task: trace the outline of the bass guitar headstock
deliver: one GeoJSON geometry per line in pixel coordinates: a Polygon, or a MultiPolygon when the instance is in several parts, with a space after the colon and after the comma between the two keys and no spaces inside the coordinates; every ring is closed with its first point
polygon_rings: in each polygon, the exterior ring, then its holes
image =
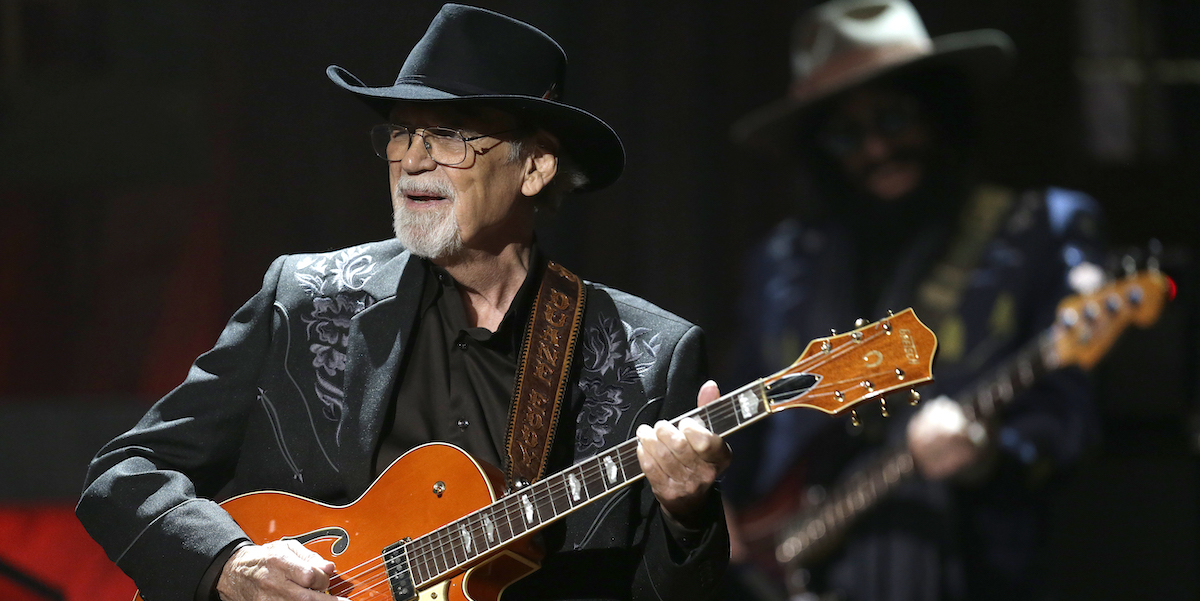
{"type": "Polygon", "coordinates": [[[1084,369],[1090,369],[1104,356],[1124,330],[1131,324],[1144,328],[1157,321],[1174,287],[1168,278],[1155,268],[1127,275],[1100,287],[1091,293],[1072,296],[1062,301],[1057,310],[1052,342],[1058,366],[1077,365],[1084,369]]]}
{"type": "MultiPolygon", "coordinates": [[[[912,403],[920,397],[913,387],[932,381],[932,361],[937,348],[937,339],[933,332],[919,320],[911,308],[869,324],[858,323],[853,331],[813,340],[797,360],[789,367],[764,379],[768,409],[772,412],[795,407],[807,407],[835,415],[850,411],[858,404],[900,389],[909,388],[912,403]]],[[[885,417],[888,413],[885,404],[882,408],[885,417]]]]}

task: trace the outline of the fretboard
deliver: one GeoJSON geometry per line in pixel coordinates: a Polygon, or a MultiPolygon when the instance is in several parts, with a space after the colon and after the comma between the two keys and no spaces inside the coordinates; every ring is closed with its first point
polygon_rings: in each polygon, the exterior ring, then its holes
{"type": "MultiPolygon", "coordinates": [[[[643,477],[637,455],[637,439],[630,439],[577,464],[509,494],[487,506],[416,539],[389,547],[383,557],[388,564],[407,565],[413,583],[418,589],[467,567],[515,540],[538,530],[582,507],[643,477]],[[397,558],[388,555],[402,553],[405,557],[397,558]]],[[[761,379],[671,421],[675,424],[691,416],[716,434],[724,436],[769,414],[761,379]]]]}
{"type": "MultiPolygon", "coordinates": [[[[874,507],[896,487],[916,474],[914,459],[905,445],[887,450],[876,460],[846,477],[821,501],[793,517],[776,537],[776,558],[781,564],[810,565],[835,546],[847,529],[862,515],[874,507]]],[[[1055,329],[1050,329],[1025,346],[988,376],[979,380],[956,400],[962,405],[967,418],[985,423],[993,421],[1015,397],[1029,388],[1045,374],[1059,367],[1054,344],[1055,329]]]]}

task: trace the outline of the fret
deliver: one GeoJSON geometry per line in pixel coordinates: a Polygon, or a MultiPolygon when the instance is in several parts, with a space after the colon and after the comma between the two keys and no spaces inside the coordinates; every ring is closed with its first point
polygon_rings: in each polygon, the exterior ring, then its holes
{"type": "Polygon", "coordinates": [[[605,480],[606,488],[609,489],[623,481],[620,469],[617,460],[617,453],[616,449],[611,449],[601,457],[602,474],[605,480]]]}
{"type": "Polygon", "coordinates": [[[723,435],[736,429],[740,423],[738,419],[737,410],[731,399],[724,401],[717,401],[707,406],[715,408],[709,412],[711,425],[710,430],[714,432],[723,435]]]}
{"type": "Polygon", "coordinates": [[[565,485],[568,496],[573,506],[586,502],[589,498],[586,490],[584,486],[582,466],[575,466],[566,473],[565,478],[565,485]]]}
{"type": "Polygon", "coordinates": [[[540,523],[536,509],[528,492],[521,492],[516,495],[519,503],[519,514],[523,521],[525,532],[540,523]]]}
{"type": "Polygon", "coordinates": [[[547,482],[544,480],[531,487],[530,496],[536,511],[540,523],[553,520],[558,515],[553,505],[552,495],[547,482]]]}
{"type": "Polygon", "coordinates": [[[746,387],[732,395],[730,400],[734,405],[734,416],[739,426],[743,424],[754,420],[762,415],[766,413],[765,401],[756,392],[756,387],[752,385],[746,387]]]}
{"type": "Polygon", "coordinates": [[[1010,375],[1010,377],[1004,380],[999,383],[998,392],[1001,401],[1004,403],[1011,401],[1015,395],[1014,380],[1015,375],[1010,375]]]}
{"type": "Polygon", "coordinates": [[[433,532],[433,543],[438,551],[444,565],[443,570],[451,570],[458,562],[455,557],[454,549],[452,544],[452,540],[448,535],[446,528],[442,527],[433,532]]]}
{"type": "Polygon", "coordinates": [[[416,583],[422,583],[427,581],[433,577],[428,567],[426,555],[419,550],[420,546],[420,539],[408,542],[405,546],[406,553],[409,558],[409,563],[410,569],[416,583]]]}
{"type": "Polygon", "coordinates": [[[429,539],[429,551],[432,558],[432,564],[435,574],[439,574],[445,572],[448,568],[447,561],[442,546],[436,543],[434,539],[438,532],[436,530],[425,537],[429,539]]]}
{"type": "Polygon", "coordinates": [[[593,457],[584,464],[583,471],[583,481],[588,499],[595,498],[607,492],[608,488],[605,484],[599,457],[593,457]]]}
{"type": "Polygon", "coordinates": [[[515,497],[511,496],[504,497],[498,504],[498,508],[503,512],[498,521],[499,531],[502,535],[501,542],[505,542],[516,538],[525,531],[519,527],[520,522],[519,509],[516,505],[515,497]],[[513,520],[515,515],[517,521],[513,520]]]}
{"type": "Polygon", "coordinates": [[[622,450],[620,454],[622,459],[621,463],[623,472],[626,474],[626,481],[642,474],[640,463],[638,459],[637,449],[637,445],[632,445],[627,448],[622,450]]]}
{"type": "Polygon", "coordinates": [[[498,525],[495,516],[494,508],[488,508],[480,513],[480,532],[484,540],[485,549],[490,549],[499,545],[502,539],[498,525]]]}
{"type": "Polygon", "coordinates": [[[547,492],[554,514],[558,516],[570,511],[573,507],[567,487],[565,475],[557,475],[547,479],[547,482],[553,481],[547,485],[547,492]]]}
{"type": "Polygon", "coordinates": [[[482,525],[482,521],[479,515],[471,515],[465,520],[460,520],[460,534],[462,535],[464,547],[468,553],[468,559],[476,557],[490,549],[488,543],[484,537],[482,525]]]}
{"type": "Polygon", "coordinates": [[[715,401],[704,407],[699,413],[700,420],[710,432],[716,433],[719,431],[714,426],[712,419],[712,410],[719,402],[715,401]]]}
{"type": "Polygon", "coordinates": [[[994,408],[992,390],[990,384],[984,387],[984,389],[975,404],[982,416],[986,418],[991,416],[994,408]]]}
{"type": "Polygon", "coordinates": [[[467,560],[467,554],[459,537],[458,533],[454,527],[456,523],[451,523],[450,526],[439,529],[442,533],[444,540],[444,545],[449,548],[449,556],[453,563],[451,567],[459,565],[463,563],[467,560]]]}

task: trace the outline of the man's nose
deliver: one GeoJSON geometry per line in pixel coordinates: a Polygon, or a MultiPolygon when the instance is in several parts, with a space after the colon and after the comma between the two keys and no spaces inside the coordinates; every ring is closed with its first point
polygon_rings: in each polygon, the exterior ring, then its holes
{"type": "Polygon", "coordinates": [[[405,172],[410,173],[417,173],[434,169],[436,165],[432,158],[431,153],[427,146],[422,132],[420,133],[415,132],[411,134],[411,141],[401,160],[401,165],[405,172]]]}
{"type": "Polygon", "coordinates": [[[871,132],[866,134],[862,142],[862,151],[865,156],[876,161],[885,159],[889,157],[892,150],[890,142],[883,136],[876,132],[871,132]]]}

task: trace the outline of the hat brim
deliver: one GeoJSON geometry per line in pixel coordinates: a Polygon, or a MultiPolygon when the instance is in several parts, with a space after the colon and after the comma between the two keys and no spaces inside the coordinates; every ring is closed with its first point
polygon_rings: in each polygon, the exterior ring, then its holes
{"type": "Polygon", "coordinates": [[[819,94],[802,99],[786,98],[775,101],[751,112],[736,121],[731,127],[731,139],[740,146],[761,149],[778,154],[787,154],[794,141],[794,135],[803,121],[824,106],[848,92],[870,83],[909,72],[937,67],[946,67],[958,70],[968,76],[976,89],[986,89],[1003,79],[1011,67],[1016,52],[1010,37],[998,30],[986,29],[944,35],[934,39],[932,53],[889,65],[859,77],[848,79],[826,89],[819,94]]]}
{"type": "Polygon", "coordinates": [[[588,181],[579,191],[592,191],[607,187],[618,179],[624,168],[625,154],[620,138],[607,123],[587,111],[555,101],[531,96],[483,94],[467,95],[454,94],[428,86],[407,83],[381,87],[366,86],[355,76],[339,66],[333,65],[327,68],[327,76],[340,87],[353,93],[386,119],[398,101],[481,104],[502,110],[523,121],[535,124],[556,136],[564,151],[586,174],[588,181]]]}

